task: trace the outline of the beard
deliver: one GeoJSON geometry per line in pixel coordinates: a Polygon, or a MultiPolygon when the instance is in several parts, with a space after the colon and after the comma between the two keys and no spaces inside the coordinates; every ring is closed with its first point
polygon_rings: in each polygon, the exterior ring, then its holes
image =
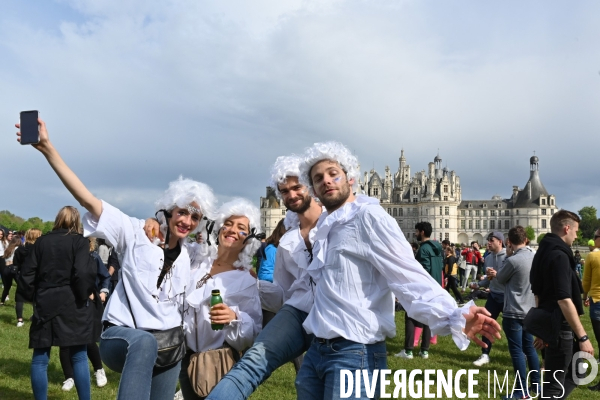
{"type": "Polygon", "coordinates": [[[326,208],[328,210],[332,209],[336,209],[346,202],[350,195],[351,194],[350,185],[340,185],[339,190],[335,196],[323,197],[319,196],[319,199],[326,208]]]}
{"type": "Polygon", "coordinates": [[[421,242],[422,240],[423,242],[423,235],[420,233],[418,233],[416,237],[417,241],[421,242]]]}
{"type": "Polygon", "coordinates": [[[308,210],[311,204],[312,199],[310,195],[306,194],[302,199],[302,201],[299,205],[295,206],[289,204],[295,202],[298,198],[289,199],[287,203],[286,201],[284,204],[288,210],[292,211],[299,214],[302,214],[308,210]]]}

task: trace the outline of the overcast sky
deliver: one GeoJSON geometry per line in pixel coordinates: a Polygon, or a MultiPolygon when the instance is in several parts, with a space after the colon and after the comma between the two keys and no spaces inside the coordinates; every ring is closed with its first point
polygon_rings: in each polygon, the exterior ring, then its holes
{"type": "Polygon", "coordinates": [[[529,178],[529,159],[535,150],[540,159],[540,176],[547,190],[557,197],[558,206],[576,211],[589,204],[600,208],[598,177],[600,141],[600,3],[596,1],[503,1],[338,1],[248,0],[231,1],[171,0],[3,0],[0,9],[0,150],[3,174],[0,207],[21,216],[53,219],[60,206],[75,203],[41,155],[29,146],[21,146],[14,140],[19,111],[37,109],[48,126],[50,137],[65,159],[92,192],[135,217],[153,215],[155,200],[171,181],[181,175],[208,183],[221,199],[242,195],[257,203],[267,184],[269,167],[277,156],[299,151],[316,141],[339,140],[357,154],[363,170],[374,167],[382,175],[387,164],[396,172],[402,147],[413,173],[426,168],[439,151],[443,164],[460,175],[464,199],[490,199],[495,193],[509,198],[514,184],[522,188],[529,178]]]}

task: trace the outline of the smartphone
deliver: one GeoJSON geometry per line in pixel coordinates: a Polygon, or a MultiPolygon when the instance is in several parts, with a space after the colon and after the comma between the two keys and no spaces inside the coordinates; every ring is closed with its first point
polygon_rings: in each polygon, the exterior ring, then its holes
{"type": "Polygon", "coordinates": [[[32,111],[24,111],[20,113],[20,119],[21,145],[37,144],[39,141],[39,132],[38,117],[39,113],[36,109],[32,111]]]}

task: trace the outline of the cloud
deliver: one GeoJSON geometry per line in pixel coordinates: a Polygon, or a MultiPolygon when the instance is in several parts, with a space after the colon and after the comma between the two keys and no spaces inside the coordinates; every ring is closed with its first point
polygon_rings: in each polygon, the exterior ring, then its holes
{"type": "MultiPolygon", "coordinates": [[[[576,195],[567,191],[568,183],[576,183],[575,190],[586,192],[593,177],[598,122],[600,66],[590,49],[595,48],[600,30],[593,18],[600,6],[590,1],[573,6],[511,3],[508,7],[486,4],[463,6],[433,2],[293,1],[224,2],[119,0],[47,3],[47,20],[39,24],[29,22],[14,2],[8,17],[0,17],[0,53],[5,61],[0,68],[0,82],[6,95],[1,97],[0,120],[5,127],[12,126],[22,109],[40,109],[49,127],[51,137],[67,162],[91,189],[119,202],[121,207],[142,218],[152,211],[150,198],[181,174],[209,183],[220,196],[245,196],[256,202],[267,184],[269,166],[279,155],[297,152],[316,141],[337,139],[354,149],[364,168],[395,168],[402,147],[414,172],[423,168],[438,153],[461,178],[464,198],[489,198],[495,193],[508,197],[513,185],[523,186],[528,179],[528,160],[535,149],[540,159],[542,181],[559,203],[576,195]]],[[[16,145],[11,134],[0,137],[0,154],[7,165],[19,165],[19,174],[4,176],[7,185],[21,189],[5,200],[2,207],[26,216],[42,214],[46,219],[65,199],[64,192],[39,153],[16,145]],[[42,206],[36,193],[56,187],[58,193],[46,195],[42,206]]]]}

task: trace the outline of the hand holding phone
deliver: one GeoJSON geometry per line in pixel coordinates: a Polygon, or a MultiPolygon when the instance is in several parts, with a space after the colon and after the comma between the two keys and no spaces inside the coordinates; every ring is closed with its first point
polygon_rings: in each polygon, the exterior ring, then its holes
{"type": "Polygon", "coordinates": [[[39,143],[39,126],[38,121],[39,113],[36,109],[32,111],[24,111],[20,113],[20,142],[22,145],[35,144],[39,143]]]}

